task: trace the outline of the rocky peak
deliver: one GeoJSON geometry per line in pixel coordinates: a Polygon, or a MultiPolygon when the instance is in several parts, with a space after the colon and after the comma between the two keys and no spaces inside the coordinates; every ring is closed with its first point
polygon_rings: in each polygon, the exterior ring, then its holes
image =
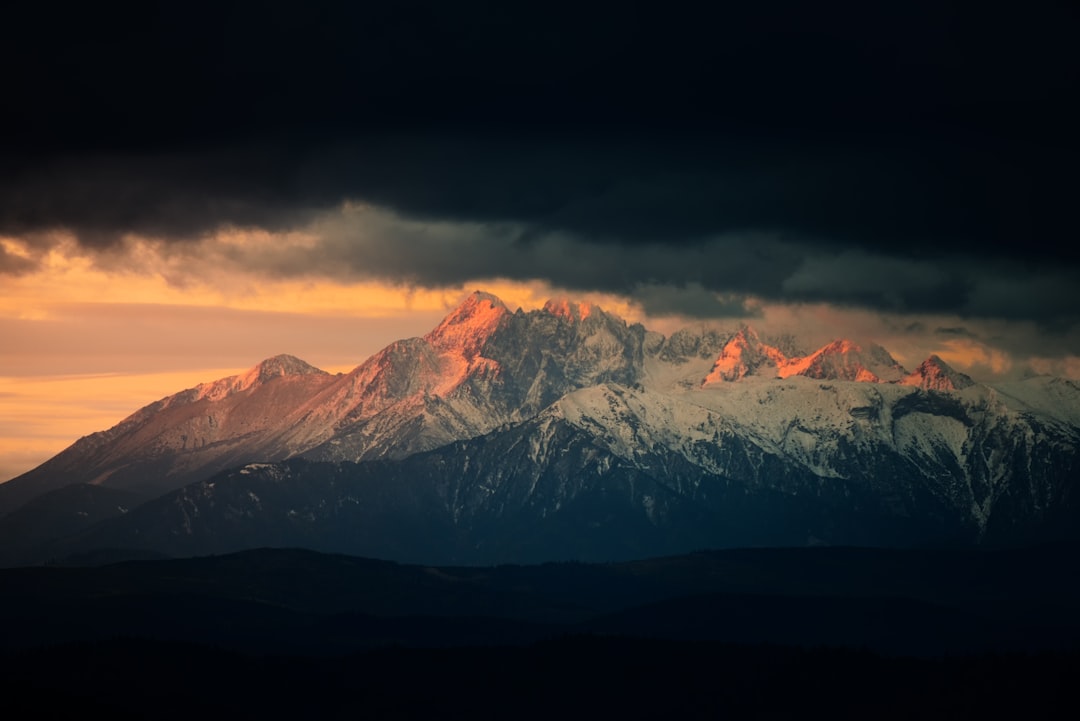
{"type": "Polygon", "coordinates": [[[737,381],[747,375],[756,375],[761,367],[776,368],[787,360],[783,353],[778,349],[762,342],[755,330],[749,326],[743,325],[725,345],[709,374],[708,373],[702,385],[706,386],[721,382],[737,381]]]}
{"type": "Polygon", "coordinates": [[[291,375],[327,375],[326,372],[290,354],[279,354],[264,360],[245,373],[245,377],[251,376],[255,380],[263,382],[275,377],[291,375]]]}
{"type": "Polygon", "coordinates": [[[974,385],[974,381],[967,375],[955,370],[937,355],[931,355],[913,372],[900,380],[900,384],[918,387],[925,390],[948,391],[960,390],[974,385]]]}
{"type": "Polygon", "coordinates": [[[208,383],[201,384],[195,388],[195,400],[204,399],[219,400],[232,394],[258,387],[276,378],[290,376],[330,375],[294,356],[286,354],[280,354],[262,361],[243,373],[208,383]]]}
{"type": "Polygon", "coordinates": [[[797,375],[824,380],[842,380],[879,383],[898,381],[907,373],[884,348],[879,345],[872,343],[861,345],[849,339],[841,339],[832,342],[806,357],[789,360],[779,368],[779,374],[782,378],[797,375]]]}
{"type": "Polygon", "coordinates": [[[665,362],[684,363],[693,358],[715,358],[727,341],[728,334],[716,328],[703,325],[681,328],[666,338],[658,333],[653,333],[653,351],[665,362]]]}
{"type": "Polygon", "coordinates": [[[510,312],[502,301],[494,295],[476,290],[455,309],[433,330],[424,338],[434,347],[442,351],[459,350],[467,357],[475,356],[483,345],[505,317],[509,316],[510,312]]]}

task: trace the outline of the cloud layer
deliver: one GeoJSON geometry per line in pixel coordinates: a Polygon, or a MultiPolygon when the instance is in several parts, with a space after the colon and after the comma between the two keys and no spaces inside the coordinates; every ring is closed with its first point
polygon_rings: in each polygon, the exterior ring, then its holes
{"type": "Polygon", "coordinates": [[[27,69],[10,83],[0,143],[0,237],[0,274],[30,273],[65,232],[100,264],[139,266],[130,249],[151,241],[179,283],[199,257],[267,276],[373,279],[435,287],[487,277],[545,281],[557,287],[627,294],[652,311],[704,316],[752,315],[761,302],[826,303],[893,313],[939,313],[1037,322],[1064,339],[1080,319],[1080,258],[1075,211],[1079,157],[1075,10],[1052,4],[1004,14],[930,2],[880,8],[852,2],[829,11],[799,3],[699,11],[680,8],[519,6],[429,3],[346,11],[266,5],[257,12],[225,10],[107,16],[98,8],[55,17],[24,7],[11,17],[15,38],[0,51],[0,61],[27,69]],[[220,241],[237,233],[268,233],[257,247],[220,241]]]}

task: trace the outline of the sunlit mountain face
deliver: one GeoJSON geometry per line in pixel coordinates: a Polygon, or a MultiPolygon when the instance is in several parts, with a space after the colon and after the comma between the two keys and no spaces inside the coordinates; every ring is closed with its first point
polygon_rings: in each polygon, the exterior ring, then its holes
{"type": "Polygon", "coordinates": [[[727,331],[697,326],[662,335],[587,303],[559,299],[533,311],[512,310],[496,296],[477,290],[425,335],[394,342],[348,373],[328,374],[291,355],[275,355],[242,374],[199,385],[141,408],[115,427],[87,436],[41,466],[0,486],[7,558],[19,562],[108,548],[175,555],[219,553],[263,546],[297,546],[406,561],[456,563],[626,559],[706,548],[768,545],[997,546],[1070,539],[1077,533],[1076,472],[1080,458],[1080,386],[1066,378],[1040,377],[1011,383],[979,384],[933,355],[909,373],[879,344],[839,339],[807,352],[793,336],[771,338],[746,325],[727,331]],[[46,518],[86,518],[86,524],[57,521],[57,533],[23,534],[30,513],[46,518]],[[114,504],[108,494],[130,494],[114,504]]]}

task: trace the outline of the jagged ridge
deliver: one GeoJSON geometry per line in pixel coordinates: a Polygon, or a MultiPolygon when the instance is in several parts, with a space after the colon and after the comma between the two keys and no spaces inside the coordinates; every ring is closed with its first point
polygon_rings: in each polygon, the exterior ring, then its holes
{"type": "MultiPolygon", "coordinates": [[[[394,342],[346,375],[330,376],[291,356],[275,356],[242,374],[197,387],[150,405],[108,431],[89,437],[0,491],[0,506],[66,482],[82,481],[158,494],[232,466],[297,457],[328,461],[395,460],[375,467],[406,486],[390,494],[413,493],[409,473],[423,477],[454,534],[523,512],[538,530],[555,517],[586,522],[581,514],[561,515],[562,504],[609,496],[639,531],[657,540],[684,514],[732,525],[723,535],[699,528],[697,542],[762,540],[738,521],[739,498],[751,498],[763,524],[779,508],[804,518],[804,529],[784,542],[852,542],[866,539],[828,530],[805,504],[825,504],[837,518],[873,518],[864,528],[902,526],[891,538],[914,539],[925,518],[971,542],[994,532],[1008,518],[1017,528],[1070,510],[1068,486],[1076,465],[1080,391],[1074,384],[1038,381],[999,390],[975,384],[934,356],[908,375],[882,347],[843,339],[801,356],[790,339],[768,342],[747,326],[729,334],[699,326],[664,337],[589,305],[553,300],[537,311],[511,311],[494,296],[477,291],[423,337],[394,342]]],[[[211,506],[221,499],[202,486],[211,506]]],[[[394,513],[396,500],[376,503],[394,513]]]]}

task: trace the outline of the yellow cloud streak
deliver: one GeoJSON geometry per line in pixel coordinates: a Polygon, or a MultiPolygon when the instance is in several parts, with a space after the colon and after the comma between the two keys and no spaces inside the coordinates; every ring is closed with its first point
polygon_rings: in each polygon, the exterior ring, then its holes
{"type": "Polygon", "coordinates": [[[76,252],[72,243],[62,243],[45,254],[37,272],[5,278],[3,295],[0,299],[0,315],[31,320],[46,320],[55,306],[90,302],[205,306],[247,310],[381,317],[419,310],[445,308],[447,292],[403,288],[373,281],[349,283],[312,279],[266,278],[208,264],[204,273],[186,275],[183,282],[169,282],[169,263],[163,258],[148,262],[153,253],[152,245],[133,243],[132,265],[100,265],[87,256],[76,252]]]}

